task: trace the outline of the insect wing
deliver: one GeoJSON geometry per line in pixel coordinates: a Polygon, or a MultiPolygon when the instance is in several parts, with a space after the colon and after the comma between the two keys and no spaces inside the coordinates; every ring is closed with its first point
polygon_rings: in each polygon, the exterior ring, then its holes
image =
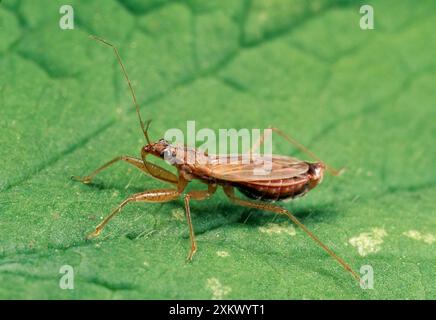
{"type": "Polygon", "coordinates": [[[281,179],[287,179],[306,173],[309,168],[308,164],[296,158],[284,156],[274,155],[271,157],[253,157],[250,159],[240,156],[230,156],[226,159],[218,159],[209,163],[208,166],[208,171],[211,176],[217,179],[236,182],[237,181],[245,182],[254,181],[267,181],[281,179]]]}

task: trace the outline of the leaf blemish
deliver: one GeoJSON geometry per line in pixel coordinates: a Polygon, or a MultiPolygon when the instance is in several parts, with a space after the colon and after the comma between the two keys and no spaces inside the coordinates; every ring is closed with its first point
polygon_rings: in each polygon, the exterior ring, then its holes
{"type": "Polygon", "coordinates": [[[403,233],[403,235],[409,238],[419,241],[421,241],[430,245],[435,242],[436,242],[436,236],[432,234],[428,233],[427,234],[423,234],[416,230],[410,230],[408,231],[403,233]]]}
{"type": "Polygon", "coordinates": [[[212,277],[214,278],[211,278],[207,279],[207,283],[206,287],[210,290],[212,291],[212,299],[216,300],[220,300],[224,298],[224,296],[231,292],[231,288],[227,286],[223,286],[220,281],[216,278],[212,277]]]}
{"type": "Polygon", "coordinates": [[[259,227],[259,231],[263,233],[272,234],[280,234],[284,233],[289,235],[294,236],[296,235],[296,231],[294,227],[285,222],[281,223],[282,224],[269,223],[262,227],[259,227]]]}
{"type": "Polygon", "coordinates": [[[373,253],[377,252],[381,249],[381,245],[383,242],[383,238],[388,235],[385,230],[381,228],[373,228],[370,232],[366,232],[362,233],[355,237],[349,239],[349,242],[352,246],[357,248],[358,252],[361,256],[365,256],[369,254],[369,253],[373,253]]]}
{"type": "Polygon", "coordinates": [[[182,209],[178,208],[177,209],[173,209],[172,212],[172,216],[175,220],[180,221],[184,221],[184,211],[182,209]]]}
{"type": "Polygon", "coordinates": [[[230,256],[228,252],[226,251],[218,251],[216,252],[217,256],[225,258],[225,257],[229,257],[230,256]]]}

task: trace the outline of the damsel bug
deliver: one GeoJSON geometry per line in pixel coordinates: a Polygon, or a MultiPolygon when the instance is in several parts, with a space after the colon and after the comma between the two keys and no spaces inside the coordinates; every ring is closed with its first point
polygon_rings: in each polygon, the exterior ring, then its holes
{"type": "MultiPolygon", "coordinates": [[[[135,194],[127,198],[104,219],[87,238],[92,238],[98,236],[107,223],[127,204],[131,202],[145,202],[160,203],[172,201],[183,197],[191,244],[188,260],[191,260],[197,249],[190,211],[190,200],[204,200],[208,198],[221,186],[229,199],[234,203],[246,207],[259,209],[286,216],[299,227],[356,279],[360,282],[360,278],[346,262],[339,257],[322,242],[310,231],[289,211],[270,202],[272,201],[290,199],[303,195],[321,183],[325,169],[336,176],[339,172],[326,165],[313,154],[303,146],[276,128],[270,128],[275,132],[317,161],[312,163],[285,156],[273,156],[268,160],[262,161],[271,161],[269,174],[263,176],[252,174],[260,163],[251,157],[249,163],[231,161],[224,162],[213,159],[209,161],[187,161],[187,159],[209,159],[207,154],[192,148],[173,145],[162,138],[154,143],[150,141],[148,134],[150,120],[145,125],[141,117],[135,93],[123,63],[116,47],[105,40],[91,35],[94,40],[99,41],[113,49],[131,93],[133,101],[140,124],[147,143],[141,150],[141,159],[128,156],[119,156],[105,164],[86,177],[73,177],[73,179],[89,184],[96,175],[118,161],[124,161],[136,167],[145,173],[164,182],[172,184],[173,188],[151,190],[135,194]],[[178,176],[171,172],[146,160],[149,154],[165,160],[171,157],[176,160],[171,162],[178,171],[178,176]],[[207,190],[184,192],[187,184],[194,179],[199,180],[207,185],[207,190]],[[236,188],[250,199],[241,199],[235,195],[236,188]]],[[[236,159],[242,159],[241,155],[236,159]]]]}

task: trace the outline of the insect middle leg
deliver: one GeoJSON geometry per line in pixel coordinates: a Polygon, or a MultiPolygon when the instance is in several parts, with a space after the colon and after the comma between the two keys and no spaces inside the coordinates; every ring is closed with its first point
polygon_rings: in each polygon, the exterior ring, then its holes
{"type": "Polygon", "coordinates": [[[140,202],[163,203],[178,199],[185,188],[187,184],[186,180],[180,179],[178,184],[177,189],[158,189],[146,191],[132,195],[125,200],[116,208],[96,227],[95,231],[88,235],[88,239],[94,238],[100,234],[102,230],[111,219],[117,214],[121,211],[124,206],[131,202],[140,202]]]}
{"type": "Polygon", "coordinates": [[[185,206],[186,217],[189,228],[190,239],[191,241],[191,248],[187,258],[188,261],[191,261],[193,256],[197,250],[197,244],[196,246],[195,236],[192,223],[190,209],[190,199],[199,200],[204,200],[210,197],[216,190],[218,186],[210,184],[208,186],[208,190],[192,191],[187,193],[184,198],[185,206]]]}
{"type": "Polygon", "coordinates": [[[225,186],[224,189],[225,194],[229,197],[230,200],[236,204],[247,207],[259,209],[287,216],[290,220],[300,227],[303,231],[317,243],[333,258],[347,271],[350,272],[353,277],[361,283],[361,278],[357,274],[343,259],[338,256],[320,240],[297,219],[292,213],[285,209],[279,206],[268,203],[261,203],[247,200],[243,200],[236,197],[232,186],[225,186]]]}
{"type": "Polygon", "coordinates": [[[180,194],[179,190],[171,189],[156,189],[135,194],[131,196],[125,200],[115,209],[96,227],[95,231],[88,235],[88,239],[94,238],[100,234],[102,230],[106,225],[115,215],[121,211],[124,206],[131,202],[152,202],[159,203],[171,201],[179,198],[180,194]]]}
{"type": "Polygon", "coordinates": [[[135,158],[130,156],[120,156],[113,159],[100,167],[88,175],[83,177],[73,176],[72,179],[87,184],[91,183],[94,177],[102,171],[106,169],[119,161],[124,161],[136,167],[145,173],[150,175],[148,168],[154,171],[152,172],[158,172],[159,179],[173,184],[178,184],[178,177],[172,173],[166,170],[151,163],[147,163],[147,167],[146,167],[142,159],[135,158]]]}

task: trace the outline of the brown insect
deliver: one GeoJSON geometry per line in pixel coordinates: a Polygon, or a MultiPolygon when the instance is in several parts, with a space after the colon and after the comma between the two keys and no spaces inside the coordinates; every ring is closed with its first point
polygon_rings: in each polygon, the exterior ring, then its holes
{"type": "MultiPolygon", "coordinates": [[[[277,200],[291,199],[305,194],[321,182],[325,169],[336,176],[340,173],[322,162],[312,153],[296,141],[275,128],[270,128],[275,132],[304,152],[318,161],[313,163],[286,156],[273,156],[269,159],[258,162],[255,156],[251,157],[248,163],[242,161],[243,156],[230,156],[232,161],[218,161],[213,157],[201,151],[183,146],[172,145],[163,138],[154,143],[150,141],[148,134],[149,120],[145,126],[141,117],[135,93],[116,47],[105,40],[91,35],[94,40],[99,41],[113,49],[130,90],[142,130],[147,143],[141,150],[141,159],[128,156],[120,156],[113,159],[87,176],[72,178],[86,184],[90,183],[96,175],[118,161],[124,161],[136,167],[145,173],[159,180],[173,185],[173,187],[146,191],[132,195],[125,200],[104,219],[88,237],[88,239],[98,236],[107,223],[127,204],[131,202],[144,202],[161,203],[184,198],[186,217],[189,228],[191,247],[188,257],[190,261],[197,249],[190,211],[190,200],[204,200],[210,197],[220,185],[227,196],[233,203],[243,206],[267,211],[286,216],[299,227],[356,279],[360,282],[360,278],[346,262],[339,257],[302,224],[291,212],[270,202],[277,200]],[[178,171],[178,175],[150,162],[146,159],[149,154],[165,160],[172,159],[172,163],[178,171]],[[196,178],[207,185],[207,190],[199,190],[183,193],[188,183],[196,178]],[[270,161],[271,171],[266,175],[262,176],[253,174],[257,168],[265,165],[265,161],[270,161]],[[248,199],[241,199],[235,195],[235,188],[244,194],[248,199]],[[188,162],[187,159],[196,159],[188,162]]],[[[259,145],[263,143],[265,137],[261,137],[259,145]]]]}

